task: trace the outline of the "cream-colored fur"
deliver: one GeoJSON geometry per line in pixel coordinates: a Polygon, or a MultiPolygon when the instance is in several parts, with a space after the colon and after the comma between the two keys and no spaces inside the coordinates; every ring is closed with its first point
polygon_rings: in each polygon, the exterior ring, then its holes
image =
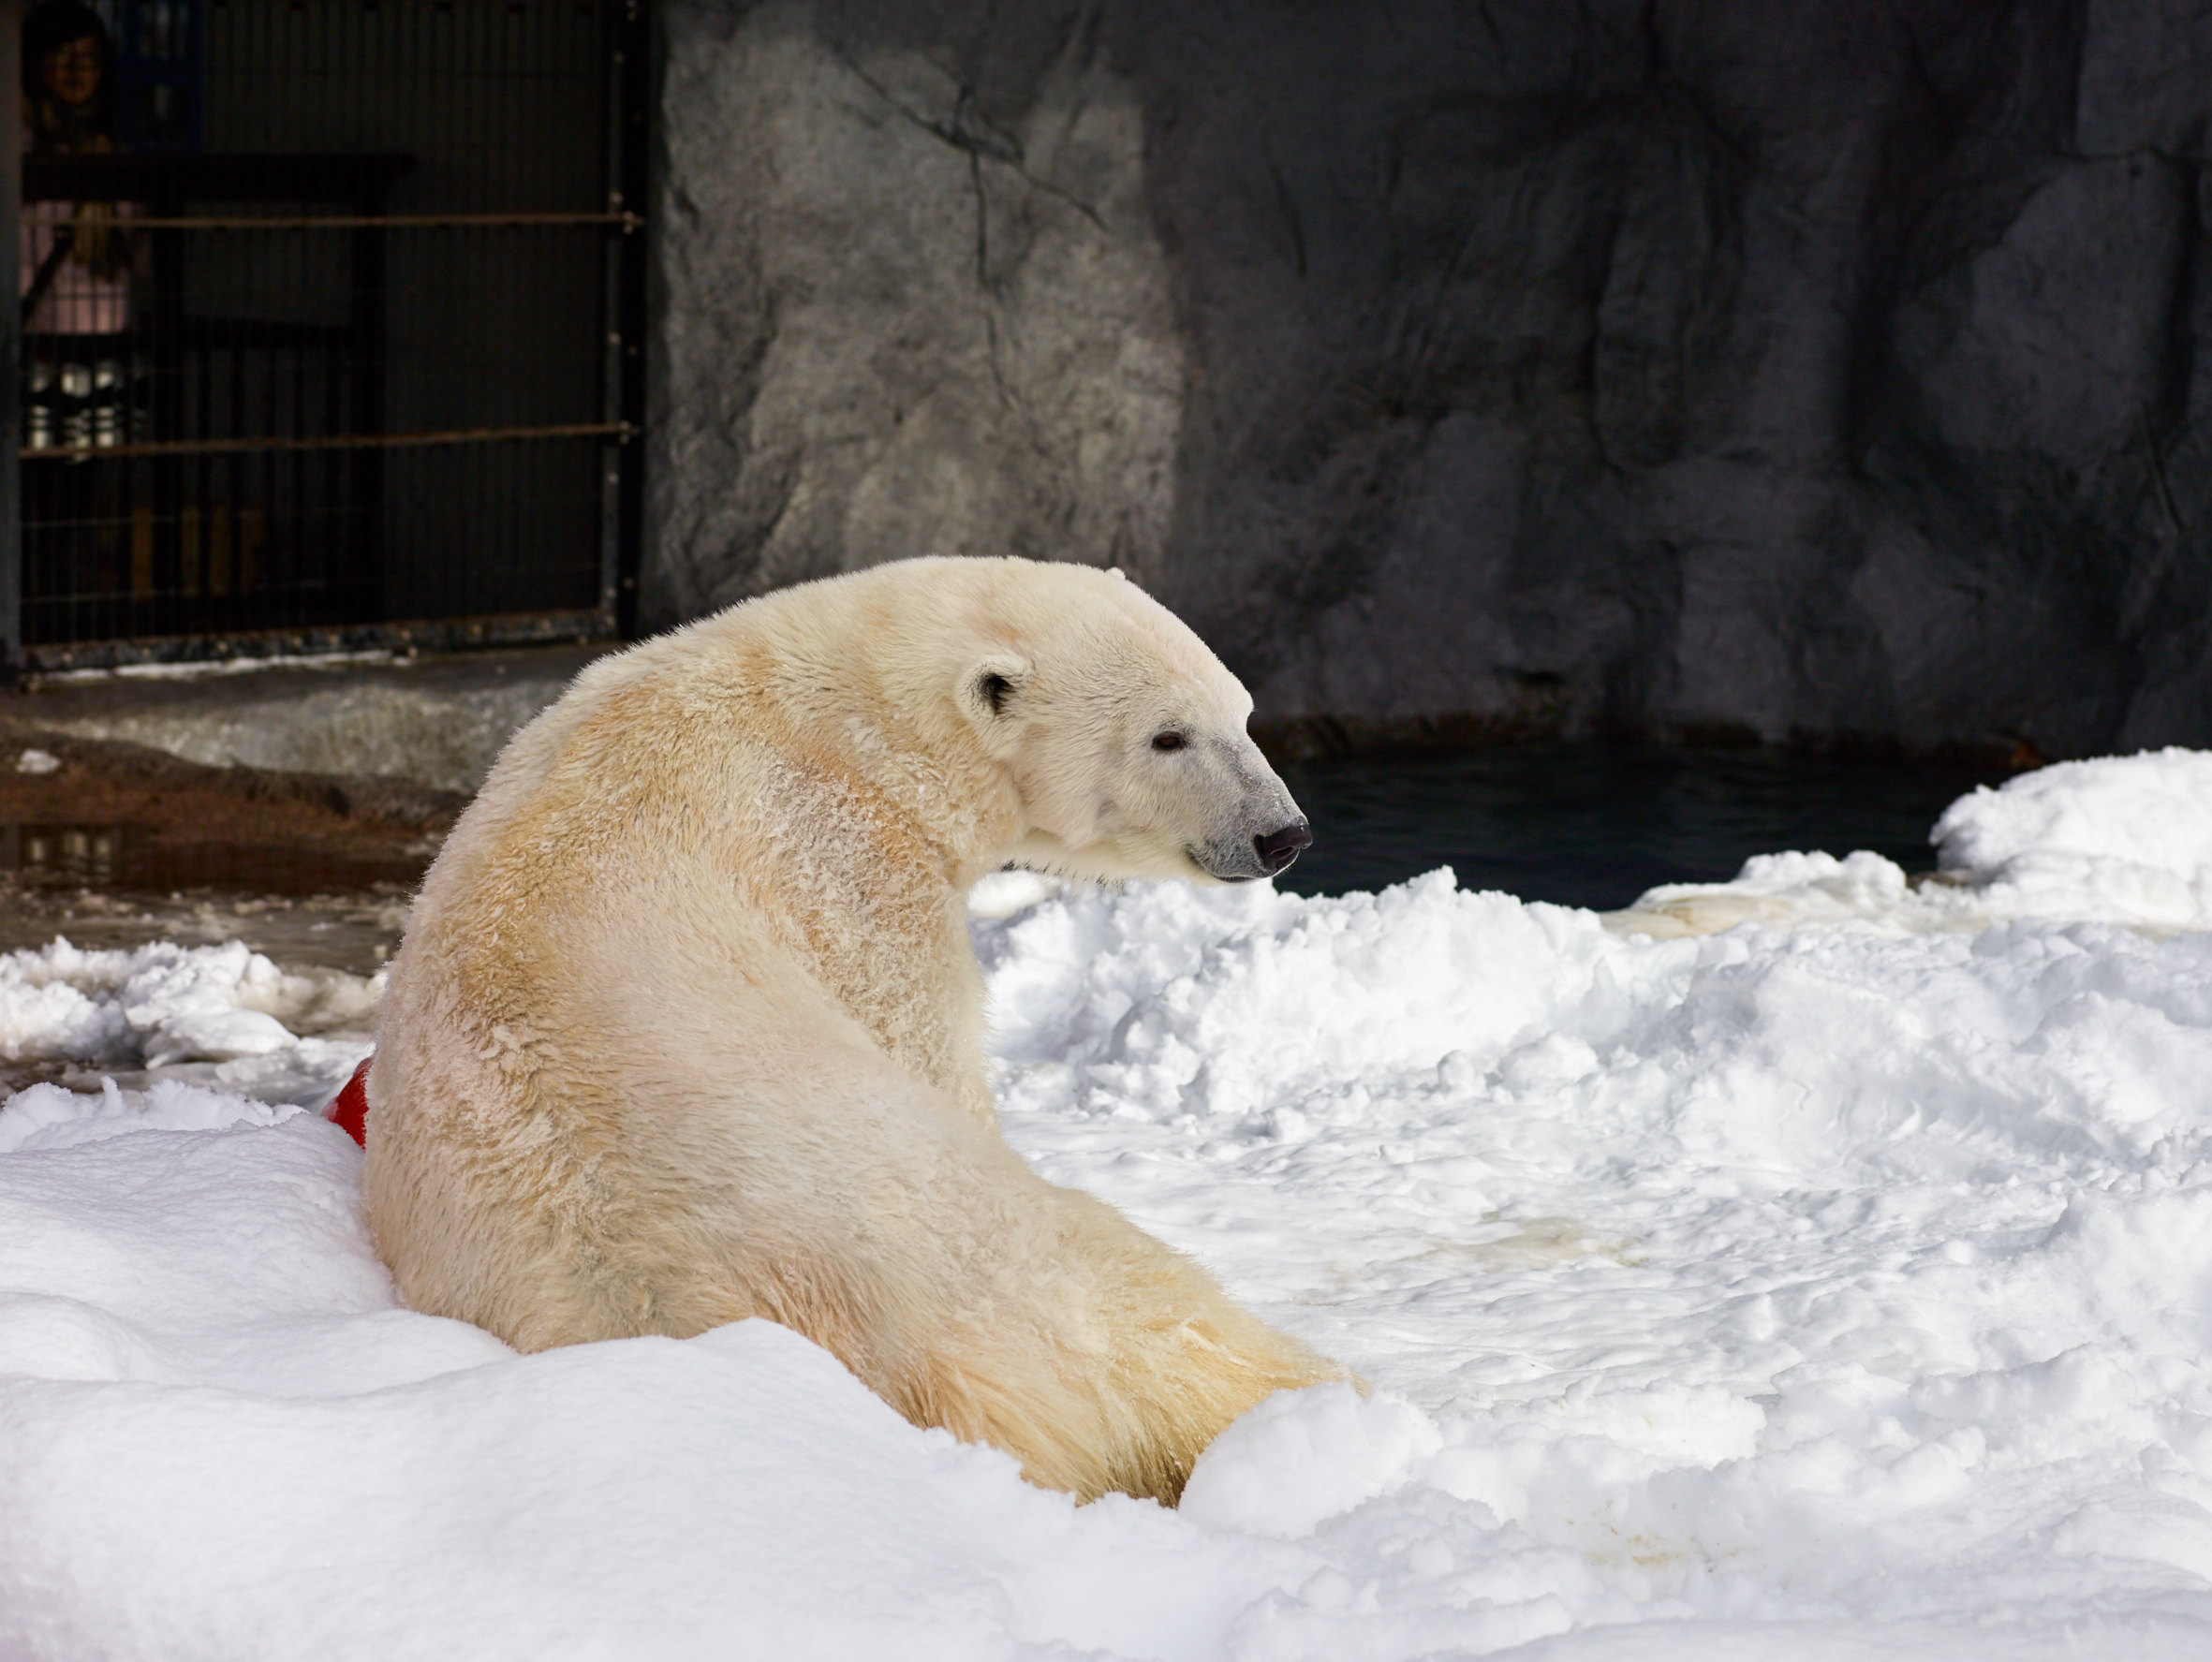
{"type": "Polygon", "coordinates": [[[1014,1452],[1034,1482],[1090,1497],[1113,1489],[1174,1500],[1196,1455],[1227,1422],[1273,1390],[1344,1375],[1232,1304],[1205,1272],[1091,1198],[1039,1180],[1001,1140],[982,1066],[982,982],[966,933],[965,890],[1010,858],[1093,875],[1229,874],[1297,809],[1245,734],[1245,690],[1173,615],[1112,574],[1011,560],[921,560],[779,592],[597,664],[510,744],[429,874],[389,983],[369,1083],[366,1199],[377,1243],[410,1306],[479,1323],[524,1350],[636,1333],[689,1334],[748,1316],[774,1318],[825,1346],[908,1419],[1014,1452]]]}

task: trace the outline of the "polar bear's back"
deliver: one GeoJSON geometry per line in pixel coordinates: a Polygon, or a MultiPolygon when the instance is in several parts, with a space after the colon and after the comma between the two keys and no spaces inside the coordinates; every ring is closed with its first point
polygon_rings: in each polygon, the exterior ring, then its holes
{"type": "MultiPolygon", "coordinates": [[[[430,872],[388,985],[370,1086],[369,1188],[379,1241],[410,1304],[468,1318],[532,1346],[624,1331],[697,1331],[702,1312],[641,1287],[697,1284],[700,1220],[726,1214],[732,1169],[765,1181],[759,1148],[802,1149],[817,1138],[837,1068],[877,1106],[950,1083],[953,993],[916,968],[942,962],[972,979],[959,896],[915,842],[913,809],[797,725],[772,684],[792,663],[773,650],[776,622],[807,607],[752,605],[595,665],[509,745],[430,872]]],[[[959,1106],[987,1123],[988,1101],[959,1106]]]]}

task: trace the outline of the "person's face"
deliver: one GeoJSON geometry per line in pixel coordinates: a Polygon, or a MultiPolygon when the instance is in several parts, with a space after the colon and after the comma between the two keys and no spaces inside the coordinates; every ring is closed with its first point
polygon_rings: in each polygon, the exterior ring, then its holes
{"type": "Polygon", "coordinates": [[[66,44],[48,53],[41,63],[42,81],[48,93],[60,103],[80,107],[91,101],[99,90],[103,53],[97,37],[87,36],[66,44]]]}

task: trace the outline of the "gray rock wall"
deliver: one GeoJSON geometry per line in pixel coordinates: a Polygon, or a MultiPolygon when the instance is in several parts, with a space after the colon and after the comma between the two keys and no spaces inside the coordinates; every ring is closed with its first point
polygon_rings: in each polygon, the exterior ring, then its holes
{"type": "Polygon", "coordinates": [[[657,625],[788,581],[910,553],[1005,552],[1122,565],[1192,620],[1253,687],[1263,717],[1349,737],[1628,728],[2036,747],[2052,756],[2212,738],[2212,267],[2205,146],[2212,103],[2212,0],[2076,0],[2072,4],[1481,0],[1290,7],[1274,0],[668,2],[656,240],[658,334],[645,620],[657,625]]]}

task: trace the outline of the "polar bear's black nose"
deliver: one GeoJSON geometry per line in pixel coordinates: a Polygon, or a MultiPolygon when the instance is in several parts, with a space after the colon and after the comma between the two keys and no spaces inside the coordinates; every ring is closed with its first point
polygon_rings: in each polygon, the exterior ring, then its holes
{"type": "Polygon", "coordinates": [[[1271,876],[1288,868],[1303,849],[1310,846],[1313,841],[1307,821],[1302,817],[1270,833],[1254,837],[1254,847],[1262,870],[1271,876]]]}

